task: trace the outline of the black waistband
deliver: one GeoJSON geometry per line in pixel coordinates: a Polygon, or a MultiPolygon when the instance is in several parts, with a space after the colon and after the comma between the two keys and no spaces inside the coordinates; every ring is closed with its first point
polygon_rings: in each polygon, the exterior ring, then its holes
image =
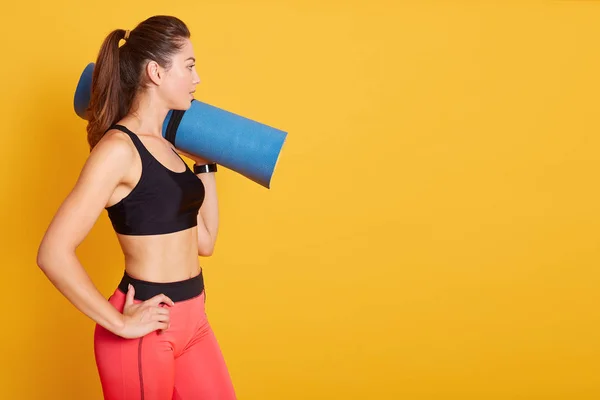
{"type": "Polygon", "coordinates": [[[125,272],[121,281],[118,287],[123,293],[127,293],[128,289],[128,284],[132,284],[135,290],[134,298],[138,300],[145,301],[159,294],[164,294],[175,302],[187,300],[199,296],[204,289],[204,284],[202,272],[198,275],[192,278],[181,281],[161,283],[162,282],[149,282],[133,278],[125,272]]]}

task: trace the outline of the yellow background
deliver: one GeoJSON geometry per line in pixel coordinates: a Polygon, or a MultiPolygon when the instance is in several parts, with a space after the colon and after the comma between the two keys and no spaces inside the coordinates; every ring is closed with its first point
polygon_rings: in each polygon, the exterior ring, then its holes
{"type": "MultiPolygon", "coordinates": [[[[86,158],[85,124],[72,110],[73,93],[81,71],[96,55],[103,38],[114,28],[130,29],[154,13],[180,16],[191,28],[201,79],[196,98],[289,132],[270,191],[224,168],[218,174],[222,227],[214,257],[202,259],[208,291],[208,314],[220,342],[240,399],[600,399],[600,208],[599,173],[600,2],[587,1],[505,2],[447,1],[113,1],[56,1],[13,2],[5,7],[0,32],[2,54],[0,63],[2,128],[0,200],[3,314],[0,335],[0,399],[101,399],[101,391],[93,357],[93,323],[68,303],[35,266],[36,248],[54,212],[73,185],[86,158]]],[[[100,290],[108,296],[122,275],[122,256],[105,212],[77,253],[100,290]]]]}

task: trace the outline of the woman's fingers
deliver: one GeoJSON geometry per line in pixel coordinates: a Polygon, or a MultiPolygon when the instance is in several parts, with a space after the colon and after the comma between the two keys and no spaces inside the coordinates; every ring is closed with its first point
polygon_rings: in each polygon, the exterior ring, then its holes
{"type": "Polygon", "coordinates": [[[163,331],[167,330],[167,329],[169,325],[168,323],[157,321],[156,320],[153,324],[153,331],[159,330],[163,331]]]}
{"type": "Polygon", "coordinates": [[[170,310],[166,308],[160,307],[153,307],[152,309],[154,314],[170,315],[170,310]]]}
{"type": "Polygon", "coordinates": [[[152,320],[165,322],[169,322],[170,320],[170,316],[169,314],[159,313],[154,313],[156,314],[152,315],[152,320]]]}
{"type": "Polygon", "coordinates": [[[174,303],[170,298],[163,294],[159,294],[151,298],[145,302],[146,304],[151,305],[157,306],[162,303],[173,306],[175,304],[174,303]]]}

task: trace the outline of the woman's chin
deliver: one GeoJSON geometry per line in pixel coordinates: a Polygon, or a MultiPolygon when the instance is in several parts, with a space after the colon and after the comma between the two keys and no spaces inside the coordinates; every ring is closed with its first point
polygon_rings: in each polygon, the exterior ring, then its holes
{"type": "Polygon", "coordinates": [[[193,100],[188,101],[190,102],[186,102],[179,104],[178,104],[171,108],[173,110],[179,110],[183,111],[188,110],[191,106],[193,100]]]}

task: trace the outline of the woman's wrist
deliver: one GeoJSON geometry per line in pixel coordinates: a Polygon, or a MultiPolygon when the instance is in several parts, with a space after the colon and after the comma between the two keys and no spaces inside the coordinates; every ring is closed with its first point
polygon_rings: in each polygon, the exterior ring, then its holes
{"type": "Polygon", "coordinates": [[[117,311],[108,323],[108,326],[105,326],[105,328],[114,334],[118,336],[121,336],[125,327],[125,317],[123,313],[117,311]]]}
{"type": "Polygon", "coordinates": [[[194,163],[193,168],[193,170],[196,175],[199,174],[205,173],[216,172],[217,170],[217,164],[215,163],[208,163],[202,164],[194,163]]]}

